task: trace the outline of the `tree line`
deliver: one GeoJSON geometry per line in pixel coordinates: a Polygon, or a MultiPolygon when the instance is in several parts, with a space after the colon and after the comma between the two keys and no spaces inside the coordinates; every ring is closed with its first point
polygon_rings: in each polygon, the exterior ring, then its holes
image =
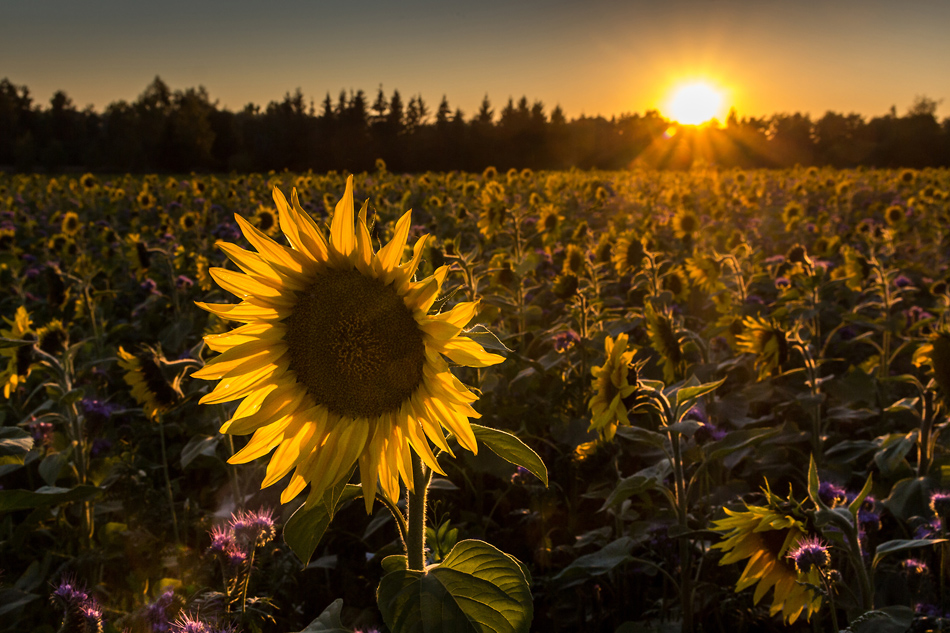
{"type": "Polygon", "coordinates": [[[950,165],[950,119],[936,119],[937,102],[920,96],[902,116],[893,107],[887,115],[872,118],[829,111],[816,121],[804,113],[739,118],[733,110],[725,122],[699,127],[677,126],[655,110],[606,118],[582,116],[568,121],[559,106],[547,113],[543,102],[511,99],[497,112],[486,95],[476,113],[468,117],[444,97],[434,109],[419,95],[405,99],[396,89],[388,96],[380,86],[372,102],[362,90],[341,91],[335,100],[329,95],[317,106],[298,90],[262,107],[252,104],[237,112],[218,107],[203,87],[174,91],[157,76],[134,102],[116,101],[98,113],[90,107],[80,111],[64,91],[56,92],[46,108],[35,105],[27,87],[0,80],[0,169],[20,171],[183,172],[296,170],[373,170],[381,158],[391,171],[406,172],[519,168],[546,169],[582,168],[619,169],[635,166],[682,169],[699,163],[733,167],[783,167],[797,164],[842,167],[921,167],[950,165]]]}

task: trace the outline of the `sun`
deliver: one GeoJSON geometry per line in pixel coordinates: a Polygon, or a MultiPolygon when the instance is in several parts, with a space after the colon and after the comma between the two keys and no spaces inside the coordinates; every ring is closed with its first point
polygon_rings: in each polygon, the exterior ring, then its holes
{"type": "Polygon", "coordinates": [[[719,115],[724,101],[722,92],[707,82],[699,81],[678,86],[669,99],[668,114],[676,122],[687,125],[698,125],[709,121],[719,115]]]}

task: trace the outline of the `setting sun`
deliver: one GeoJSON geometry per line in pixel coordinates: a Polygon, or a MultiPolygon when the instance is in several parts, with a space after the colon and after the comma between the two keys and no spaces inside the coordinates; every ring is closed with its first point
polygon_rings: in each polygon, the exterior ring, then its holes
{"type": "Polygon", "coordinates": [[[675,89],[669,100],[668,113],[673,120],[679,123],[689,125],[698,125],[706,122],[719,115],[723,104],[723,93],[706,82],[695,82],[682,85],[675,89]]]}

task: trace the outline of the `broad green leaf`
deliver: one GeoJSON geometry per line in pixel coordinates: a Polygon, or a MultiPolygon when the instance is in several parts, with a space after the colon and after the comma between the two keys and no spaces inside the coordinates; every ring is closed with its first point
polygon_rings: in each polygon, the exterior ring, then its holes
{"type": "Polygon", "coordinates": [[[329,508],[325,502],[314,504],[305,504],[298,508],[284,526],[283,535],[285,541],[305,566],[308,562],[323,536],[336,510],[343,503],[363,495],[361,485],[345,484],[336,487],[340,489],[339,496],[330,497],[336,500],[333,508],[329,508]]]}
{"type": "Polygon", "coordinates": [[[892,514],[902,520],[906,520],[915,515],[926,516],[930,514],[929,505],[929,497],[932,483],[925,478],[909,478],[898,481],[892,488],[890,494],[882,503],[892,514]]]}
{"type": "Polygon", "coordinates": [[[215,457],[220,436],[208,436],[198,435],[192,437],[182,450],[180,459],[181,467],[185,468],[200,455],[211,457],[215,457]]]}
{"type": "Polygon", "coordinates": [[[343,605],[343,600],[338,598],[332,603],[314,620],[304,629],[298,633],[352,633],[352,630],[344,627],[342,623],[340,615],[343,605]]]}
{"type": "Polygon", "coordinates": [[[611,571],[620,565],[631,560],[630,553],[636,543],[629,537],[625,536],[611,542],[597,552],[579,557],[554,577],[555,581],[562,583],[562,587],[577,584],[591,577],[601,575],[611,571]]]}
{"type": "Polygon", "coordinates": [[[947,539],[900,539],[883,542],[876,548],[873,560],[872,567],[876,567],[884,556],[891,553],[922,547],[933,545],[939,543],[947,542],[947,539]]]}
{"type": "Polygon", "coordinates": [[[630,497],[655,488],[662,485],[663,481],[672,471],[672,466],[670,460],[664,458],[663,460],[628,477],[621,479],[609,495],[601,510],[617,506],[630,497]]]}
{"type": "Polygon", "coordinates": [[[54,486],[62,471],[67,461],[65,456],[61,453],[53,453],[46,456],[41,462],[38,469],[41,477],[47,485],[54,486]]]}
{"type": "Polygon", "coordinates": [[[666,437],[662,434],[635,426],[629,426],[621,425],[616,430],[616,435],[633,442],[641,442],[658,448],[662,448],[666,441],[666,437]]]}
{"type": "Polygon", "coordinates": [[[482,541],[466,540],[457,544],[441,564],[431,566],[424,571],[399,570],[388,573],[381,580],[377,594],[378,604],[384,620],[393,633],[528,633],[533,614],[533,603],[529,586],[521,567],[513,557],[482,541]]]}
{"type": "Polygon", "coordinates": [[[775,428],[753,428],[737,430],[729,432],[726,437],[721,440],[709,444],[704,448],[707,460],[712,461],[722,459],[741,449],[771,437],[779,433],[781,429],[775,428]]]}
{"type": "Polygon", "coordinates": [[[68,502],[87,500],[95,496],[101,492],[98,487],[87,485],[81,485],[73,488],[60,488],[45,486],[35,491],[21,490],[0,490],[0,513],[12,511],[37,508],[49,505],[55,505],[68,502]]]}
{"type": "Polygon", "coordinates": [[[529,447],[513,434],[504,431],[475,424],[470,424],[477,440],[483,443],[496,454],[510,463],[525,468],[541,480],[546,487],[548,483],[547,470],[541,458],[529,447]]]}
{"type": "Polygon", "coordinates": [[[14,613],[22,608],[27,604],[41,597],[40,596],[13,588],[0,589],[0,615],[4,615],[14,613]]]}
{"type": "Polygon", "coordinates": [[[514,352],[509,348],[492,332],[486,327],[479,324],[464,332],[464,335],[479,343],[484,348],[489,351],[514,352]]]}
{"type": "Polygon", "coordinates": [[[685,386],[676,391],[676,406],[677,410],[681,410],[686,403],[690,403],[690,407],[699,398],[713,391],[722,385],[726,379],[724,378],[718,381],[691,386],[685,386]]]}
{"type": "Polygon", "coordinates": [[[34,441],[30,434],[22,429],[15,427],[0,427],[0,457],[25,454],[33,447],[34,441]]]}
{"type": "Polygon", "coordinates": [[[863,613],[850,623],[849,630],[855,633],[904,633],[911,630],[916,614],[911,608],[901,605],[895,605],[863,613]]]}

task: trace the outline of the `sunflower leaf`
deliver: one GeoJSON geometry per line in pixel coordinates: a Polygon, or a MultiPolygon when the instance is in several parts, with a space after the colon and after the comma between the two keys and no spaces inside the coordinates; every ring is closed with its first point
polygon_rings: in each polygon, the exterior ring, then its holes
{"type": "Polygon", "coordinates": [[[323,612],[304,629],[298,633],[352,633],[352,630],[344,627],[341,620],[341,613],[343,606],[343,599],[338,598],[326,608],[323,612]]]}
{"type": "Polygon", "coordinates": [[[0,456],[21,455],[27,453],[33,447],[34,441],[30,434],[22,429],[14,427],[0,427],[0,456]]]}
{"type": "Polygon", "coordinates": [[[308,563],[331,521],[336,511],[342,503],[356,498],[362,495],[362,489],[360,485],[344,484],[337,494],[332,494],[329,490],[324,496],[324,501],[314,504],[303,504],[293,514],[287,522],[283,530],[284,540],[304,565],[308,563]],[[328,507],[327,500],[333,507],[328,507]]]}
{"type": "Polygon", "coordinates": [[[401,569],[386,574],[381,580],[377,594],[378,606],[385,622],[394,633],[527,633],[533,616],[533,605],[529,585],[522,568],[516,560],[487,543],[476,540],[466,540],[457,544],[440,565],[430,566],[425,572],[401,569]]]}
{"type": "Polygon", "coordinates": [[[541,480],[546,487],[549,481],[546,467],[537,453],[512,434],[504,431],[487,427],[472,423],[471,427],[477,440],[483,443],[498,456],[515,465],[525,468],[541,480]]]}
{"type": "Polygon", "coordinates": [[[80,485],[73,488],[63,488],[44,486],[34,491],[18,489],[6,490],[0,490],[0,513],[18,510],[29,509],[75,501],[86,500],[98,494],[102,491],[97,487],[89,485],[80,485]]]}
{"type": "Polygon", "coordinates": [[[876,548],[872,566],[876,568],[882,558],[887,554],[915,548],[923,547],[945,542],[948,539],[901,539],[897,540],[893,540],[882,543],[876,548]]]}

